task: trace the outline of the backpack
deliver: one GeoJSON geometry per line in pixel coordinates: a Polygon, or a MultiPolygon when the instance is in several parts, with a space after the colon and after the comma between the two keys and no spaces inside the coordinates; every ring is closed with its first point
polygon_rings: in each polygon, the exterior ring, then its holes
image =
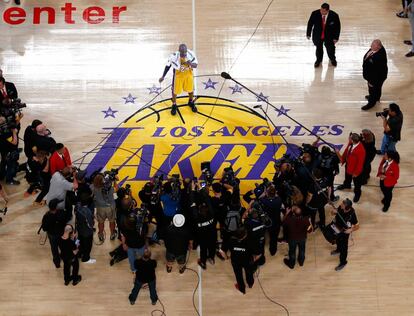
{"type": "Polygon", "coordinates": [[[229,232],[235,232],[241,225],[241,217],[240,212],[241,211],[232,209],[228,211],[226,217],[224,221],[225,230],[229,232]]]}

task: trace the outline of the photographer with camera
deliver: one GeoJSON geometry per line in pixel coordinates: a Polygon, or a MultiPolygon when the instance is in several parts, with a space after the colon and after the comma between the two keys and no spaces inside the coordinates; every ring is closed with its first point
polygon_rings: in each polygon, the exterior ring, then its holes
{"type": "Polygon", "coordinates": [[[163,236],[165,230],[170,224],[174,216],[179,212],[180,208],[180,202],[181,196],[180,183],[178,175],[173,175],[171,179],[170,179],[162,185],[162,190],[160,196],[160,200],[162,204],[163,212],[162,223],[160,229],[163,233],[162,234],[163,236]]]}
{"type": "Polygon", "coordinates": [[[382,141],[381,148],[377,153],[383,155],[388,151],[396,151],[396,143],[401,140],[401,131],[403,123],[403,114],[397,104],[391,103],[388,108],[381,112],[377,112],[376,115],[377,117],[381,117],[383,122],[384,133],[382,141]]]}
{"type": "Polygon", "coordinates": [[[54,264],[56,268],[60,268],[60,264],[61,258],[59,252],[59,242],[64,230],[66,223],[70,220],[70,216],[64,210],[58,209],[59,199],[53,199],[48,204],[49,208],[48,212],[43,216],[42,221],[41,227],[47,234],[51,249],[54,264]]]}
{"type": "Polygon", "coordinates": [[[131,271],[134,273],[136,272],[135,263],[134,265],[136,259],[142,257],[144,254],[145,247],[146,227],[145,219],[141,217],[139,213],[141,210],[134,207],[127,216],[125,216],[120,228],[122,247],[127,253],[131,271]]]}
{"type": "Polygon", "coordinates": [[[352,203],[350,199],[345,199],[338,208],[332,211],[332,214],[335,215],[333,222],[335,226],[337,235],[336,240],[337,248],[331,252],[331,255],[340,255],[340,260],[339,264],[335,269],[336,271],[340,271],[345,267],[347,263],[348,247],[348,242],[350,234],[355,231],[359,229],[359,225],[357,217],[354,208],[352,207],[352,203]]]}
{"type": "Polygon", "coordinates": [[[316,168],[313,171],[313,182],[308,192],[306,200],[306,207],[310,216],[312,225],[315,231],[318,226],[322,229],[325,227],[325,206],[330,200],[331,192],[331,188],[327,179],[328,178],[323,177],[323,173],[320,169],[316,168]],[[316,215],[317,211],[319,215],[319,220],[318,224],[315,223],[316,215]]]}
{"type": "Polygon", "coordinates": [[[392,199],[392,192],[399,179],[399,169],[400,157],[398,152],[393,151],[389,151],[385,153],[385,154],[379,166],[377,175],[380,179],[380,187],[384,197],[381,202],[382,202],[384,206],[382,210],[383,212],[387,212],[390,206],[392,199]]]}
{"type": "MultiPolygon", "coordinates": [[[[338,200],[339,196],[334,196],[334,182],[335,176],[339,174],[339,164],[340,162],[338,157],[335,152],[331,150],[330,146],[323,146],[320,152],[317,156],[315,160],[316,160],[315,167],[321,170],[324,178],[326,178],[331,189],[331,194],[329,200],[334,202],[338,200]]],[[[312,145],[316,148],[320,139],[320,138],[318,137],[312,145]]]]}
{"type": "Polygon", "coordinates": [[[98,223],[98,237],[101,242],[105,241],[104,229],[106,218],[109,222],[110,234],[110,240],[114,240],[116,238],[115,221],[116,214],[114,194],[116,185],[115,176],[109,173],[104,174],[99,173],[93,178],[93,183],[91,187],[93,194],[94,202],[96,210],[96,216],[98,223]]]}
{"type": "Polygon", "coordinates": [[[19,152],[18,149],[18,130],[15,124],[11,129],[11,130],[5,133],[0,135],[0,151],[1,155],[0,174],[0,180],[2,180],[5,176],[6,184],[13,185],[19,185],[21,182],[15,179],[18,169],[19,152]]]}
{"type": "Polygon", "coordinates": [[[18,98],[18,94],[17,90],[15,86],[12,82],[6,82],[5,78],[1,76],[0,79],[0,107],[5,106],[3,105],[7,104],[8,100],[13,100],[18,98]]]}
{"type": "Polygon", "coordinates": [[[240,185],[240,180],[236,177],[231,165],[228,167],[224,168],[223,173],[221,179],[221,183],[225,190],[229,191],[232,195],[232,199],[235,203],[237,199],[239,204],[240,204],[240,188],[239,183],[240,185]]]}
{"type": "Polygon", "coordinates": [[[192,180],[190,199],[194,230],[195,234],[195,240],[200,247],[200,257],[197,262],[202,269],[207,269],[206,263],[207,259],[213,266],[215,263],[215,258],[217,238],[216,221],[214,216],[214,212],[208,192],[206,188],[200,189],[198,185],[199,184],[192,180]]]}
{"type": "MultiPolygon", "coordinates": [[[[51,178],[49,191],[46,196],[47,203],[54,199],[58,199],[59,201],[57,208],[61,209],[65,209],[66,205],[67,192],[72,192],[76,190],[78,186],[76,175],[76,171],[69,168],[70,167],[66,167],[60,171],[55,173],[51,178]],[[71,181],[67,180],[73,177],[73,182],[69,182],[71,181]]],[[[66,210],[72,216],[72,209],[66,209],[66,210]]]]}
{"type": "Polygon", "coordinates": [[[353,180],[354,186],[354,196],[353,201],[358,202],[360,198],[362,193],[361,188],[361,175],[362,173],[366,155],[364,147],[360,141],[360,135],[355,133],[351,133],[349,137],[349,141],[347,146],[342,156],[339,151],[340,150],[336,150],[338,157],[341,161],[342,164],[345,164],[345,178],[343,184],[338,186],[337,190],[351,189],[351,183],[353,180]]]}

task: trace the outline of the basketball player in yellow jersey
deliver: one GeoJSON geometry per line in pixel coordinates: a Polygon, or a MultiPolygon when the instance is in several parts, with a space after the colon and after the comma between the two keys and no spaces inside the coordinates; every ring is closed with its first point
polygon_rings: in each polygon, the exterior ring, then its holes
{"type": "Polygon", "coordinates": [[[177,111],[176,99],[178,95],[184,91],[189,94],[189,100],[188,104],[191,108],[193,112],[198,112],[193,100],[194,95],[193,69],[197,68],[198,62],[194,52],[188,50],[185,44],[179,44],[179,50],[171,55],[169,58],[163,74],[159,80],[160,84],[164,79],[170,68],[173,67],[172,97],[172,103],[171,114],[175,115],[177,111]]]}

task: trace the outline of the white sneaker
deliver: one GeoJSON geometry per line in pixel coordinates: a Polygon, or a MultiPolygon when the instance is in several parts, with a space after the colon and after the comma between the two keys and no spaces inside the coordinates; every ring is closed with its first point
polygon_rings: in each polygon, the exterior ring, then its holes
{"type": "Polygon", "coordinates": [[[83,263],[87,264],[92,264],[96,263],[96,259],[91,258],[87,261],[83,263]]]}

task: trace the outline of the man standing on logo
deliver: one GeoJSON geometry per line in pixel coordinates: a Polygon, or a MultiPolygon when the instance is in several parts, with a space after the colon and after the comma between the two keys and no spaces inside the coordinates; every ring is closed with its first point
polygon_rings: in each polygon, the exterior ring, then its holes
{"type": "Polygon", "coordinates": [[[312,31],[312,40],[316,48],[316,60],[314,65],[316,69],[322,61],[323,57],[323,44],[325,45],[329,59],[330,59],[332,66],[336,67],[337,63],[335,55],[335,45],[339,39],[341,26],[339,17],[337,13],[330,10],[329,4],[323,3],[320,9],[313,11],[308,21],[306,35],[309,40],[311,36],[312,31]]]}
{"type": "Polygon", "coordinates": [[[172,97],[172,103],[171,114],[175,115],[177,111],[177,107],[176,102],[177,95],[181,94],[183,91],[188,92],[189,96],[189,100],[188,104],[191,108],[193,112],[198,112],[193,100],[194,94],[193,69],[198,67],[198,62],[195,53],[190,50],[188,50],[185,44],[179,44],[179,50],[171,55],[169,58],[163,74],[159,80],[160,84],[164,79],[170,68],[173,67],[172,97]]]}

